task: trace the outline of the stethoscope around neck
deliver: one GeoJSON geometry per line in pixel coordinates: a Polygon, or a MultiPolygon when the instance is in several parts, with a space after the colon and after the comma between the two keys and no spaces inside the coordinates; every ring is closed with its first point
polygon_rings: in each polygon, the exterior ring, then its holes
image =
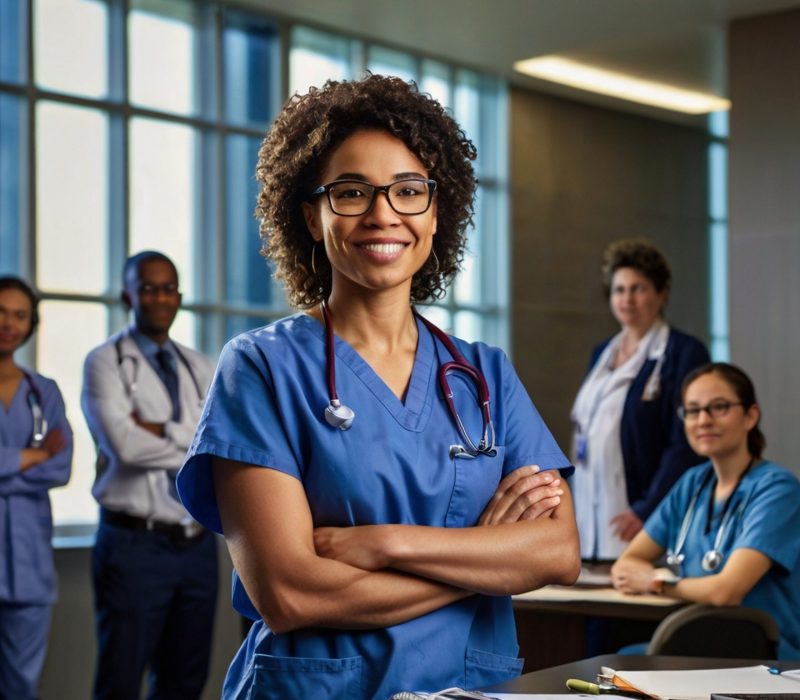
{"type": "MultiPolygon", "coordinates": [[[[438,381],[448,409],[464,444],[450,446],[449,451],[450,457],[476,458],[480,455],[495,456],[495,432],[490,409],[490,397],[487,383],[483,374],[467,361],[447,335],[431,322],[412,309],[413,313],[446,348],[454,360],[442,364],[438,371],[438,381]],[[469,436],[455,406],[453,393],[446,376],[453,372],[460,372],[467,375],[474,383],[478,394],[478,403],[482,417],[482,433],[477,445],[469,436]]],[[[355,412],[340,401],[336,389],[334,339],[330,312],[325,301],[320,304],[325,332],[326,348],[326,368],[329,402],[324,411],[324,418],[329,425],[343,431],[349,430],[355,418],[355,412]]]]}
{"type": "MultiPolygon", "coordinates": [[[[751,459],[725,503],[712,548],[706,551],[703,556],[701,562],[702,569],[707,572],[716,571],[722,563],[723,557],[721,547],[730,522],[735,515],[734,510],[730,507],[741,482],[755,461],[751,459]]],[[[692,520],[695,514],[700,496],[705,489],[712,481],[714,471],[712,467],[692,499],[682,522],[676,541],[675,548],[667,550],[666,564],[674,573],[679,574],[679,570],[685,559],[685,554],[682,552],[692,520]]],[[[714,488],[711,484],[707,518],[707,531],[712,517],[714,488]]],[[[744,500],[735,511],[742,512],[744,500]]]]}
{"type": "Polygon", "coordinates": [[[22,370],[30,387],[27,396],[27,402],[31,411],[33,427],[31,439],[29,443],[29,448],[40,448],[48,431],[48,422],[44,416],[42,395],[28,371],[22,370]]]}
{"type": "MultiPolygon", "coordinates": [[[[132,399],[137,390],[138,385],[139,363],[139,357],[135,355],[123,353],[122,344],[123,337],[119,337],[115,342],[115,348],[117,360],[117,367],[125,389],[125,392],[129,399],[132,399]],[[133,368],[129,378],[123,371],[123,364],[125,360],[129,360],[133,364],[133,368]]],[[[199,404],[203,403],[204,398],[200,385],[192,368],[187,359],[173,342],[172,346],[178,358],[186,368],[190,376],[196,392],[199,404]]]]}

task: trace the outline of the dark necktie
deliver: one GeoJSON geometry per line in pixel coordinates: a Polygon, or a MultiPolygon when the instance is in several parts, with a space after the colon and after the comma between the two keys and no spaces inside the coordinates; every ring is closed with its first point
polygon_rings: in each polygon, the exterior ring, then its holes
{"type": "Polygon", "coordinates": [[[176,422],[180,420],[181,414],[181,408],[179,394],[179,382],[175,366],[169,352],[164,349],[160,349],[156,354],[157,362],[160,369],[160,375],[170,397],[172,404],[172,421],[176,422]]]}

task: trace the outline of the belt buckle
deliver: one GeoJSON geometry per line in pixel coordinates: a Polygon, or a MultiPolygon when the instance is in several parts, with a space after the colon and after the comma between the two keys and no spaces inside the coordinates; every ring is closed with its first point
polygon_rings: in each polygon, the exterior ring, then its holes
{"type": "Polygon", "coordinates": [[[189,546],[199,538],[203,531],[203,526],[194,520],[190,520],[185,522],[179,523],[172,535],[172,540],[175,545],[180,548],[185,548],[189,546]]]}

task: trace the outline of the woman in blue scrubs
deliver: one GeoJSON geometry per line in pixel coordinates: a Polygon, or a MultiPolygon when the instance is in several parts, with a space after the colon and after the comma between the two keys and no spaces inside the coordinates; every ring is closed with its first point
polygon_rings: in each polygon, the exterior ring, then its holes
{"type": "Polygon", "coordinates": [[[15,277],[0,277],[0,563],[0,699],[29,700],[38,697],[38,683],[45,656],[52,607],[56,599],[56,581],[51,544],[52,522],[48,489],[66,484],[69,479],[72,454],[72,433],[66,418],[63,400],[55,381],[28,371],[14,363],[14,352],[31,337],[38,323],[38,297],[25,282],[15,277]]]}
{"type": "Polygon", "coordinates": [[[661,593],[692,602],[723,606],[738,605],[765,610],[772,615],[780,629],[779,658],[800,659],[800,483],[791,472],[761,457],[766,442],[759,428],[760,411],[751,380],[738,368],[727,363],[713,363],[689,373],[683,385],[681,414],[689,443],[697,453],[711,460],[688,471],[668,494],[612,568],[613,586],[627,593],[661,593]],[[668,569],[654,566],[666,552],[668,569]]]}
{"type": "Polygon", "coordinates": [[[502,350],[445,336],[415,313],[413,304],[442,296],[462,260],[476,184],[473,168],[474,148],[441,105],[400,79],[372,76],[357,82],[330,83],[288,101],[262,145],[257,173],[261,186],[258,205],[264,248],[300,313],[234,339],[224,349],[188,459],[177,480],[182,499],[194,517],[225,536],[235,567],[234,606],[256,621],[228,671],[223,698],[385,698],[404,689],[432,691],[450,686],[474,688],[514,678],[521,669],[510,595],[551,583],[572,584],[579,571],[577,534],[569,494],[557,471],[570,468],[502,350]],[[491,422],[483,398],[488,391],[491,422]]]}

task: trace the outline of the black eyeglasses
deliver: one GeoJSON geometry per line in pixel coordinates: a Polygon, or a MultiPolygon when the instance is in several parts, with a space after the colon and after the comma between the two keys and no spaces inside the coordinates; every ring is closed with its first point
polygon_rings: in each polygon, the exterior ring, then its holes
{"type": "Polygon", "coordinates": [[[355,180],[340,180],[319,187],[311,193],[313,197],[326,193],[332,211],[339,216],[360,216],[371,210],[378,192],[385,193],[390,206],[396,213],[406,215],[421,215],[429,209],[437,184],[435,180],[412,178],[400,180],[383,186],[376,186],[366,182],[355,180]]]}
{"type": "Polygon", "coordinates": [[[174,283],[155,284],[151,283],[143,283],[139,285],[138,290],[139,294],[145,296],[155,296],[161,293],[168,296],[177,295],[179,292],[179,288],[178,284],[174,283]]]}
{"type": "Polygon", "coordinates": [[[680,419],[685,422],[693,422],[699,420],[701,414],[704,412],[708,413],[711,418],[720,418],[726,415],[732,406],[745,406],[744,402],[731,402],[723,399],[719,399],[711,402],[704,407],[696,406],[687,407],[681,406],[677,409],[677,413],[680,419]]]}

